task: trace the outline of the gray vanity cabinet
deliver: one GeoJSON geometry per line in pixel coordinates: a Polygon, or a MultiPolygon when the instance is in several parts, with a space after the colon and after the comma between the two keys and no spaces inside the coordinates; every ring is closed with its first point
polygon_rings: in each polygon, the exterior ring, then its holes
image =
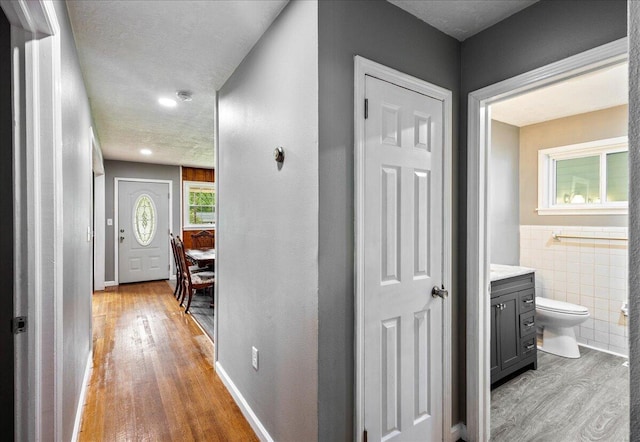
{"type": "Polygon", "coordinates": [[[510,374],[529,365],[533,368],[537,368],[534,273],[497,280],[491,283],[491,344],[490,375],[492,384],[510,374]]]}

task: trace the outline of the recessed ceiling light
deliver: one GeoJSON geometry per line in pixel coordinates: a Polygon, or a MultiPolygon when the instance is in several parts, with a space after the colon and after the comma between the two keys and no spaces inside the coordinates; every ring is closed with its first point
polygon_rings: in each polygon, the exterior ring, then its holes
{"type": "Polygon", "coordinates": [[[177,104],[178,103],[174,100],[169,98],[163,97],[162,97],[158,99],[159,104],[160,104],[166,107],[175,107],[177,104]]]}
{"type": "Polygon", "coordinates": [[[140,150],[140,153],[144,155],[151,155],[152,153],[153,152],[149,149],[148,149],[145,148],[140,150]]]}

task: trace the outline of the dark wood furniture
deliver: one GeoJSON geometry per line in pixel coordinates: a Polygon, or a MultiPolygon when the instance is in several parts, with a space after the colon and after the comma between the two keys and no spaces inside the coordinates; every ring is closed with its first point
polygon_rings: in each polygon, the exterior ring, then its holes
{"type": "Polygon", "coordinates": [[[212,289],[215,281],[215,275],[213,271],[203,271],[201,270],[195,271],[189,267],[187,256],[185,252],[184,245],[177,237],[175,243],[175,248],[180,264],[182,275],[180,282],[182,286],[182,292],[180,300],[180,305],[182,306],[186,297],[188,296],[187,304],[185,310],[186,314],[189,311],[194,291],[212,289]]]}
{"type": "Polygon", "coordinates": [[[537,346],[536,342],[534,273],[529,273],[524,275],[516,276],[491,282],[491,367],[490,374],[491,384],[493,384],[506,376],[526,367],[530,366],[537,370],[537,346]]]}
{"type": "Polygon", "coordinates": [[[191,235],[191,243],[192,249],[214,249],[214,235],[208,231],[204,230],[197,233],[191,235]]]}
{"type": "Polygon", "coordinates": [[[216,254],[215,249],[185,249],[185,253],[188,259],[189,260],[197,264],[198,267],[204,267],[208,266],[213,268],[215,262],[216,254]]]}
{"type": "Polygon", "coordinates": [[[182,286],[181,282],[182,278],[182,272],[180,263],[178,255],[176,249],[176,238],[170,232],[170,244],[174,260],[176,275],[176,286],[174,292],[174,297],[178,298],[182,291],[182,286]]]}

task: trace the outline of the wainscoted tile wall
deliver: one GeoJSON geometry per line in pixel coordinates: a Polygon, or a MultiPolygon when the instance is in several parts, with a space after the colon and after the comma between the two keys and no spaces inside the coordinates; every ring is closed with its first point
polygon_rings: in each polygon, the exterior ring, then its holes
{"type": "Polygon", "coordinates": [[[571,235],[613,237],[628,237],[627,227],[603,227],[547,226],[521,225],[520,230],[520,265],[536,269],[536,295],[582,305],[589,309],[590,317],[586,322],[576,328],[576,335],[580,343],[628,356],[628,343],[627,318],[621,313],[621,305],[628,300],[628,241],[585,239],[569,239],[553,240],[552,233],[571,235]]]}

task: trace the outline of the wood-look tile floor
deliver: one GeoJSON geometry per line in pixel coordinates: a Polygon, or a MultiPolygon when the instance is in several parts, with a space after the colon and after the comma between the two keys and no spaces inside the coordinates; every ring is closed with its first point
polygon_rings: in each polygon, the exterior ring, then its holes
{"type": "Polygon", "coordinates": [[[498,387],[491,392],[491,442],[497,442],[557,442],[592,441],[622,442],[629,440],[629,369],[622,365],[627,359],[582,347],[580,359],[567,359],[538,351],[538,369],[528,371],[498,387]]]}
{"type": "Polygon", "coordinates": [[[121,285],[117,290],[95,293],[93,299],[94,351],[92,376],[88,387],[79,441],[246,441],[259,440],[213,369],[213,345],[189,316],[178,306],[166,281],[121,285]]]}

